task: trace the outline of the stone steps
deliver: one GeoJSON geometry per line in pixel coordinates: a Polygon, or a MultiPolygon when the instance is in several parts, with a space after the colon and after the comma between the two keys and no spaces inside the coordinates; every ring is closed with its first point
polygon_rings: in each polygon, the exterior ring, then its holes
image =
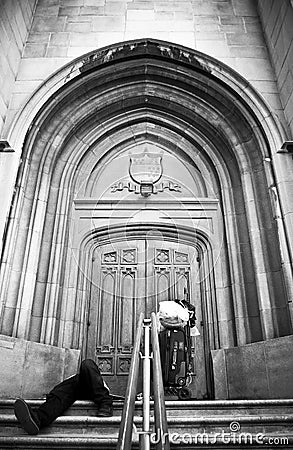
{"type": "MultiPolygon", "coordinates": [[[[166,406],[171,444],[171,448],[194,448],[196,439],[196,448],[244,448],[245,442],[239,442],[240,433],[246,434],[250,449],[258,448],[286,448],[293,449],[293,400],[193,401],[167,401],[166,406]],[[267,445],[268,438],[278,440],[278,445],[267,445]],[[264,443],[257,442],[258,436],[262,436],[264,443]],[[225,438],[236,442],[225,443],[225,438]],[[281,443],[284,438],[289,440],[281,443]]],[[[95,417],[96,409],[93,403],[84,401],[78,401],[68,410],[64,416],[58,418],[49,428],[41,430],[39,436],[29,436],[19,427],[13,412],[13,400],[0,400],[0,449],[39,449],[46,448],[55,449],[59,448],[70,449],[87,448],[114,449],[117,441],[123,403],[114,401],[114,415],[110,418],[95,417]]],[[[142,401],[137,401],[136,406],[134,424],[140,431],[142,422],[142,401]]],[[[138,433],[133,433],[133,448],[138,447],[138,433]]],[[[40,404],[42,400],[32,400],[28,402],[33,406],[40,404]]],[[[153,424],[153,411],[150,418],[153,424]]]]}
{"type": "MultiPolygon", "coordinates": [[[[201,414],[201,410],[213,414],[221,414],[230,411],[241,411],[246,414],[267,413],[273,413],[277,412],[284,413],[293,413],[293,399],[269,400],[190,400],[186,401],[180,400],[170,400],[166,399],[166,407],[169,414],[177,414],[178,410],[184,410],[184,414],[201,414]]],[[[96,407],[92,401],[76,401],[73,406],[66,411],[63,415],[77,415],[96,416],[96,407]]],[[[0,414],[13,414],[14,399],[0,399],[0,414]]],[[[121,415],[123,407],[123,401],[114,401],[114,415],[121,415]]],[[[26,400],[32,407],[36,407],[44,402],[44,398],[39,400],[26,400]]],[[[142,414],[142,401],[135,401],[135,410],[142,414]]],[[[152,400],[150,405],[153,405],[152,400]]]]}

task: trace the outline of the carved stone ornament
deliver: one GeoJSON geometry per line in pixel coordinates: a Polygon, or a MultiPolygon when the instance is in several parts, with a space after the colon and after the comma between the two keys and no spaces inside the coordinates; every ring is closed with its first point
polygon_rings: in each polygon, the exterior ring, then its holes
{"type": "Polygon", "coordinates": [[[143,39],[139,41],[131,42],[120,44],[113,48],[109,49],[109,48],[97,50],[95,53],[88,56],[83,60],[82,65],[79,69],[81,73],[92,69],[104,64],[107,64],[119,60],[128,59],[132,57],[137,58],[138,56],[142,57],[155,56],[193,65],[195,68],[200,69],[206,72],[211,72],[210,68],[197,59],[195,55],[187,49],[183,47],[174,46],[164,42],[158,42],[151,39],[143,39]]]}
{"type": "Polygon", "coordinates": [[[143,153],[139,153],[131,154],[130,157],[129,173],[131,177],[135,182],[139,184],[144,183],[156,183],[161,178],[163,169],[162,166],[162,157],[160,154],[147,152],[147,147],[143,153]]]}
{"type": "MultiPolygon", "coordinates": [[[[167,190],[171,192],[182,192],[181,186],[179,184],[172,181],[163,181],[163,182],[155,184],[153,187],[153,194],[157,194],[161,192],[163,192],[167,190]]],[[[111,193],[120,192],[124,190],[124,189],[135,194],[140,194],[140,188],[139,184],[136,184],[131,182],[125,181],[126,182],[121,181],[111,186],[111,193]]]]}
{"type": "Polygon", "coordinates": [[[12,148],[11,147],[8,141],[4,140],[0,140],[0,153],[13,153],[15,150],[12,148]]]}

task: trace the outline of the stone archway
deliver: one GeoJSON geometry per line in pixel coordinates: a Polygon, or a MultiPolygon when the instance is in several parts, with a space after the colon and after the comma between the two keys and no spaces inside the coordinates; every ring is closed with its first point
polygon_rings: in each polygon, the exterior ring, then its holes
{"type": "MultiPolygon", "coordinates": [[[[25,139],[14,207],[15,214],[9,225],[1,274],[2,309],[1,314],[1,333],[62,347],[82,348],[83,342],[84,306],[88,292],[79,289],[79,257],[82,247],[75,245],[76,224],[73,215],[79,196],[85,195],[88,178],[95,184],[104,165],[125,148],[140,142],[156,143],[175,154],[198,175],[197,180],[211,186],[219,205],[216,232],[213,236],[213,246],[220,235],[224,244],[217,256],[215,270],[216,302],[218,310],[219,347],[227,347],[289,334],[291,330],[288,302],[290,296],[291,274],[287,264],[290,247],[286,245],[286,220],[275,220],[274,208],[278,205],[278,196],[271,198],[270,193],[278,194],[275,187],[270,190],[274,173],[264,158],[278,158],[271,152],[280,135],[272,118],[268,119],[268,112],[262,101],[238,75],[211,58],[182,47],[149,39],[110,47],[83,57],[51,78],[50,87],[56,82],[56,88],[47,91],[46,101],[34,117],[32,112],[45,88],[41,88],[26,108],[11,132],[11,141],[20,146],[23,135],[23,118],[32,117],[32,123],[25,139]],[[58,88],[53,97],[48,95],[58,88]]],[[[206,199],[210,198],[209,191],[202,189],[206,199]]]]}

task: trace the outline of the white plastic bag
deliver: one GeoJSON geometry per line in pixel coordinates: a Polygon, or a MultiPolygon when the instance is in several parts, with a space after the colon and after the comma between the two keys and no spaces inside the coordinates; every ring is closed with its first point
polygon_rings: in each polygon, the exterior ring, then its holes
{"type": "Polygon", "coordinates": [[[190,336],[197,337],[195,336],[200,336],[200,332],[197,327],[196,324],[194,327],[190,329],[190,336]]]}
{"type": "Polygon", "coordinates": [[[162,328],[172,328],[183,327],[187,325],[189,318],[189,314],[188,310],[180,305],[174,301],[162,301],[160,303],[158,315],[159,322],[162,328]]]}

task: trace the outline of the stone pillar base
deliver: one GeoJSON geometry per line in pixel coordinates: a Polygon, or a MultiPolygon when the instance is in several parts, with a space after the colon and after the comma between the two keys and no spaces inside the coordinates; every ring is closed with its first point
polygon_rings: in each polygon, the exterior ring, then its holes
{"type": "Polygon", "coordinates": [[[250,344],[238,347],[215,350],[211,352],[212,356],[215,395],[215,399],[264,399],[293,398],[293,335],[250,344]]]}
{"type": "Polygon", "coordinates": [[[23,397],[28,399],[43,398],[58,383],[64,379],[76,373],[78,369],[80,355],[80,351],[52,346],[10,337],[2,335],[0,335],[0,359],[1,363],[0,370],[0,397],[5,398],[10,398],[23,397]]]}

